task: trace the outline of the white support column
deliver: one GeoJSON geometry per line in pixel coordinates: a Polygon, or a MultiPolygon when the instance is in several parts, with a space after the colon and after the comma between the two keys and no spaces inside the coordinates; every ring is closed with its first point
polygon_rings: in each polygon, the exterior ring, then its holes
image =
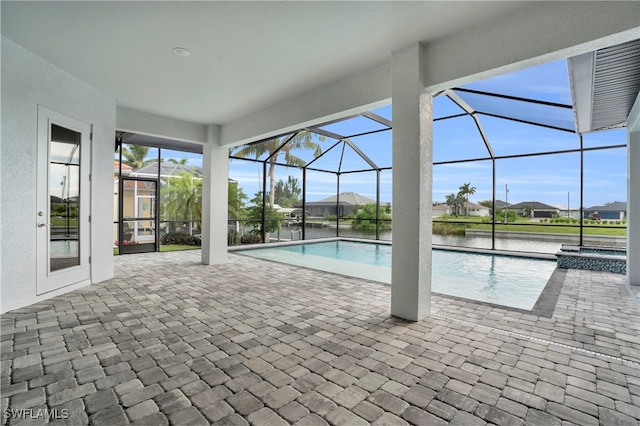
{"type": "Polygon", "coordinates": [[[421,57],[424,51],[418,43],[406,49],[392,54],[393,150],[393,210],[391,315],[413,321],[420,321],[430,314],[432,256],[431,252],[432,232],[432,140],[432,98],[423,87],[421,75],[421,57]]]}
{"type": "Polygon", "coordinates": [[[639,94],[627,120],[628,137],[627,146],[627,280],[630,285],[640,285],[640,253],[640,167],[637,166],[640,164],[640,96],[639,94]]]}
{"type": "Polygon", "coordinates": [[[203,148],[203,169],[202,232],[202,249],[201,260],[202,264],[209,265],[224,263],[227,261],[227,238],[228,216],[228,155],[229,149],[219,147],[220,130],[218,126],[210,125],[207,130],[207,142],[203,148]]]}

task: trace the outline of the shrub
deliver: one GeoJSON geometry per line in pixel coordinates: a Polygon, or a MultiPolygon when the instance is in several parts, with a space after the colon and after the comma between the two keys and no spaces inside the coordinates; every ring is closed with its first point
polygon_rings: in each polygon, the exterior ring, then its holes
{"type": "Polygon", "coordinates": [[[443,222],[433,222],[432,229],[433,234],[444,235],[458,235],[465,236],[465,229],[464,225],[458,224],[454,224],[443,222]]]}
{"type": "Polygon", "coordinates": [[[608,225],[609,223],[609,221],[607,220],[603,220],[601,223],[605,225],[608,225]]]}
{"type": "Polygon", "coordinates": [[[262,238],[261,235],[255,234],[246,234],[241,236],[241,244],[257,244],[262,242],[262,238]]]}
{"type": "MultiPolygon", "coordinates": [[[[359,208],[353,219],[352,228],[363,231],[375,231],[376,227],[376,204],[368,204],[359,208]]],[[[390,226],[391,215],[381,209],[379,213],[379,219],[381,219],[379,226],[380,229],[388,229],[390,226]]]]}
{"type": "Polygon", "coordinates": [[[166,245],[180,245],[197,246],[201,246],[201,239],[190,234],[178,232],[171,232],[166,234],[161,237],[161,244],[166,245]]]}
{"type": "Polygon", "coordinates": [[[335,222],[337,218],[336,215],[329,214],[324,216],[324,220],[331,221],[331,222],[335,222]]]}
{"type": "MultiPolygon", "coordinates": [[[[497,208],[496,211],[496,222],[501,222],[503,223],[505,219],[505,212],[503,209],[497,208]]],[[[516,215],[517,217],[516,211],[512,210],[509,210],[507,214],[507,221],[510,222],[515,222],[516,220],[516,215]]]]}
{"type": "Polygon", "coordinates": [[[616,220],[615,223],[616,225],[620,225],[621,223],[621,221],[620,220],[616,220]]]}
{"type": "Polygon", "coordinates": [[[234,230],[236,229],[231,228],[228,232],[228,245],[232,246],[233,245],[239,245],[241,241],[241,236],[238,231],[234,230]]]}

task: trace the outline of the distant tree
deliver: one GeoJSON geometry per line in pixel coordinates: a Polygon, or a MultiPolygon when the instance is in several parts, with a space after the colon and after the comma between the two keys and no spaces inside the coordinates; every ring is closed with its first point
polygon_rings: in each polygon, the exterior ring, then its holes
{"type": "Polygon", "coordinates": [[[298,179],[292,176],[288,176],[286,183],[281,179],[276,183],[275,188],[274,203],[283,207],[292,207],[301,200],[301,195],[302,191],[298,179]]]}
{"type": "MultiPolygon", "coordinates": [[[[262,223],[263,199],[262,191],[258,191],[250,201],[253,205],[247,208],[246,209],[246,218],[251,220],[250,224],[253,228],[251,232],[257,235],[263,235],[262,223]]],[[[268,203],[264,206],[266,221],[266,226],[264,230],[264,235],[277,230],[280,225],[280,214],[268,203]]]]}
{"type": "Polygon", "coordinates": [[[525,216],[530,218],[533,217],[533,213],[534,209],[533,206],[529,205],[526,205],[523,207],[523,211],[525,216]]]}
{"type": "Polygon", "coordinates": [[[464,204],[464,198],[460,193],[456,194],[451,193],[451,194],[445,196],[447,206],[453,208],[454,215],[457,217],[461,206],[464,204]]]}
{"type": "Polygon", "coordinates": [[[175,164],[182,165],[187,165],[189,160],[188,158],[182,158],[179,160],[173,159],[175,158],[172,158],[168,159],[168,162],[175,164]]]}
{"type": "Polygon", "coordinates": [[[195,223],[198,227],[202,217],[202,180],[194,177],[193,172],[180,172],[177,176],[168,178],[166,182],[161,188],[161,210],[163,220],[185,221],[191,234],[195,223]]]}
{"type": "MultiPolygon", "coordinates": [[[[353,228],[362,231],[375,231],[376,227],[376,204],[371,203],[360,207],[354,217],[352,223],[353,228]]],[[[388,229],[390,226],[391,215],[382,209],[381,209],[379,213],[380,224],[378,229],[388,229]]]]}
{"type": "MultiPolygon", "coordinates": [[[[260,143],[239,146],[237,150],[231,153],[238,157],[253,157],[257,159],[266,153],[268,157],[269,169],[268,173],[270,184],[270,188],[268,192],[270,207],[275,203],[275,167],[281,154],[285,154],[285,163],[288,165],[301,167],[305,165],[306,161],[292,154],[292,151],[299,150],[310,150],[314,152],[314,158],[319,156],[322,152],[321,145],[314,141],[314,137],[309,131],[301,131],[294,136],[285,146],[282,146],[287,137],[274,138],[260,143]]],[[[318,136],[319,140],[324,140],[324,137],[318,136]]]]}
{"type": "Polygon", "coordinates": [[[245,202],[248,197],[243,191],[238,182],[229,181],[228,186],[228,212],[230,217],[240,221],[244,216],[245,202]]]}
{"type": "Polygon", "coordinates": [[[469,201],[469,195],[472,195],[476,193],[476,187],[472,187],[470,181],[469,183],[465,183],[461,186],[459,187],[459,191],[458,195],[464,197],[465,199],[465,206],[466,214],[468,217],[469,213],[468,211],[469,209],[468,205],[469,201]]]}
{"type": "Polygon", "coordinates": [[[156,159],[145,159],[149,153],[150,147],[143,146],[137,145],[122,145],[122,157],[124,158],[123,163],[130,166],[134,169],[137,169],[149,164],[153,163],[156,159]]]}
{"type": "Polygon", "coordinates": [[[483,205],[481,206],[487,207],[491,209],[493,208],[493,201],[491,200],[482,200],[484,201],[479,201],[478,204],[483,205]]]}
{"type": "MultiPolygon", "coordinates": [[[[498,208],[496,210],[496,222],[505,222],[505,210],[498,208]]],[[[515,210],[508,210],[507,215],[507,222],[515,222],[516,218],[516,214],[515,210]]]]}

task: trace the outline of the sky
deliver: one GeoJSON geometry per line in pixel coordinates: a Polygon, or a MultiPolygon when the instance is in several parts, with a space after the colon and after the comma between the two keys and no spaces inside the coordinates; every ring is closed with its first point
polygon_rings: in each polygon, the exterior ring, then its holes
{"type": "MultiPolygon", "coordinates": [[[[580,153],[570,153],[496,160],[496,198],[513,204],[528,201],[537,201],[563,209],[580,207],[580,153]]],[[[444,202],[446,194],[457,193],[461,185],[468,183],[477,190],[469,199],[475,202],[492,199],[492,161],[473,161],[454,164],[436,164],[445,161],[485,158],[489,155],[472,118],[468,116],[434,122],[433,202],[444,202]]],[[[504,156],[579,148],[579,138],[576,134],[483,115],[477,115],[496,156],[504,156]]],[[[465,88],[571,105],[571,101],[566,62],[561,60],[466,85],[465,88]]],[[[619,148],[584,152],[584,208],[626,199],[626,149],[619,148]]],[[[458,92],[471,105],[490,112],[516,114],[518,118],[526,120],[542,120],[548,124],[561,127],[573,127],[573,111],[503,100],[458,92]]],[[[391,130],[351,139],[379,167],[391,167],[391,130]]],[[[262,164],[233,159],[229,163],[229,177],[237,181],[250,199],[262,188],[262,164]]],[[[335,173],[307,171],[307,201],[315,201],[334,195],[337,189],[335,173]]],[[[376,172],[342,174],[340,178],[340,192],[355,192],[376,199],[376,172]]],[[[342,135],[351,135],[382,128],[379,124],[363,117],[320,127],[342,135]]],[[[626,129],[583,134],[584,147],[606,146],[626,143],[626,129]]],[[[444,96],[434,98],[434,118],[462,113],[460,108],[444,96]]],[[[342,151],[336,146],[312,165],[316,168],[337,170],[342,151]]],[[[362,170],[370,167],[347,146],[342,157],[342,170],[362,170]]],[[[392,171],[381,171],[381,204],[392,201],[392,171]]],[[[163,151],[163,159],[188,157],[190,165],[202,166],[202,160],[198,154],[163,151]]],[[[275,177],[286,181],[289,175],[302,179],[302,172],[296,168],[277,167],[275,177]]],[[[392,105],[372,111],[390,120],[392,105]]],[[[312,151],[300,151],[295,153],[308,162],[314,159],[312,151]]],[[[315,139],[325,151],[337,141],[315,139]]]]}

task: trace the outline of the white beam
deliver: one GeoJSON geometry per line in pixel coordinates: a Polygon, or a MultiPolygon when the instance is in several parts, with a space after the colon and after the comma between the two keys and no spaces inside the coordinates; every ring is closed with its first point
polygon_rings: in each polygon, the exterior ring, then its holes
{"type": "Polygon", "coordinates": [[[595,52],[591,52],[569,58],[567,63],[571,92],[571,96],[575,113],[576,129],[578,133],[583,133],[591,131],[591,122],[594,90],[593,85],[594,78],[595,52]]]}
{"type": "Polygon", "coordinates": [[[118,106],[116,110],[116,129],[119,130],[139,134],[160,137],[187,142],[194,142],[203,144],[207,142],[207,126],[202,124],[193,123],[126,108],[118,106]]]}

